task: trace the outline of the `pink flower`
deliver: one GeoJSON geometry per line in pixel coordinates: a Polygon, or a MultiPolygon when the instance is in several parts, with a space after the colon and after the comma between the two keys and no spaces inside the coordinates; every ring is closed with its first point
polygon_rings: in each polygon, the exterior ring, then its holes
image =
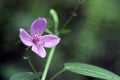
{"type": "Polygon", "coordinates": [[[56,36],[51,34],[52,35],[42,35],[44,32],[46,28],[47,22],[45,18],[37,18],[32,24],[30,28],[30,35],[22,28],[20,28],[20,35],[19,36],[24,45],[28,46],[32,46],[32,49],[30,49],[38,55],[42,57],[43,59],[46,55],[46,52],[44,48],[44,47],[47,48],[51,48],[55,46],[60,42],[60,38],[56,36]]]}

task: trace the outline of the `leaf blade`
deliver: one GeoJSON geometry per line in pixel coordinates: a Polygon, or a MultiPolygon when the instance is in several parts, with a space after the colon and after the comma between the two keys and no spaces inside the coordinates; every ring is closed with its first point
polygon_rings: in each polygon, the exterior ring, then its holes
{"type": "Polygon", "coordinates": [[[17,73],[11,76],[9,80],[33,80],[41,76],[42,73],[40,72],[35,73],[31,72],[21,72],[17,73]]]}
{"type": "Polygon", "coordinates": [[[9,80],[27,80],[25,79],[34,73],[31,72],[19,72],[19,73],[12,75],[9,80]]]}
{"type": "Polygon", "coordinates": [[[117,75],[105,69],[95,66],[87,64],[81,63],[65,63],[64,65],[65,67],[63,68],[67,71],[73,72],[79,74],[92,77],[97,78],[109,80],[120,80],[120,77],[117,75]]]}

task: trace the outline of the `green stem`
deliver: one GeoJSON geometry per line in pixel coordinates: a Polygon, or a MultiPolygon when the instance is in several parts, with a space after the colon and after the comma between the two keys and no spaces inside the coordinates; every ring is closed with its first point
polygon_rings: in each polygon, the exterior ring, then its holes
{"type": "Polygon", "coordinates": [[[58,35],[58,31],[59,21],[57,13],[54,9],[50,9],[50,13],[54,21],[54,32],[57,36],[58,35]]]}
{"type": "Polygon", "coordinates": [[[54,80],[54,79],[65,71],[65,69],[63,69],[61,70],[54,75],[50,80],[54,80]]]}
{"type": "MultiPolygon", "coordinates": [[[[26,49],[26,59],[33,71],[35,74],[37,72],[31,61],[29,57],[28,51],[29,47],[26,49]]],[[[37,78],[37,80],[40,80],[40,78],[37,78]]]]}
{"type": "Polygon", "coordinates": [[[45,68],[43,72],[43,74],[41,80],[45,80],[48,72],[48,70],[50,66],[52,59],[52,58],[54,54],[55,48],[57,47],[53,47],[50,51],[48,58],[46,63],[45,68]]]}
{"type": "MultiPolygon", "coordinates": [[[[31,59],[27,59],[28,62],[34,73],[36,73],[36,70],[33,65],[31,61],[29,60],[31,59]]],[[[28,57],[27,56],[27,58],[28,58],[28,57]]]]}

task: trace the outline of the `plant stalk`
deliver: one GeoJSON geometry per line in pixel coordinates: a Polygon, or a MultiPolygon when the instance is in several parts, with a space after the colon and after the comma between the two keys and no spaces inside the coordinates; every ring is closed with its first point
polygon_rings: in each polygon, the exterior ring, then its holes
{"type": "Polygon", "coordinates": [[[50,51],[48,58],[46,63],[45,68],[43,72],[43,74],[41,80],[45,80],[50,66],[52,60],[55,50],[56,47],[53,47],[50,51]]]}

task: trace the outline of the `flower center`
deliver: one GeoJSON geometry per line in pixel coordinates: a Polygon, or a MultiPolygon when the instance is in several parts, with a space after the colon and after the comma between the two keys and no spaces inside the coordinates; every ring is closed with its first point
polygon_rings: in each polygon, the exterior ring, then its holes
{"type": "Polygon", "coordinates": [[[34,38],[33,36],[33,41],[35,44],[40,41],[40,35],[39,34],[35,34],[34,38]]]}
{"type": "Polygon", "coordinates": [[[44,41],[40,41],[40,37],[42,37],[38,34],[35,34],[34,38],[33,36],[33,42],[34,44],[38,44],[44,46],[45,42],[44,41]]]}

